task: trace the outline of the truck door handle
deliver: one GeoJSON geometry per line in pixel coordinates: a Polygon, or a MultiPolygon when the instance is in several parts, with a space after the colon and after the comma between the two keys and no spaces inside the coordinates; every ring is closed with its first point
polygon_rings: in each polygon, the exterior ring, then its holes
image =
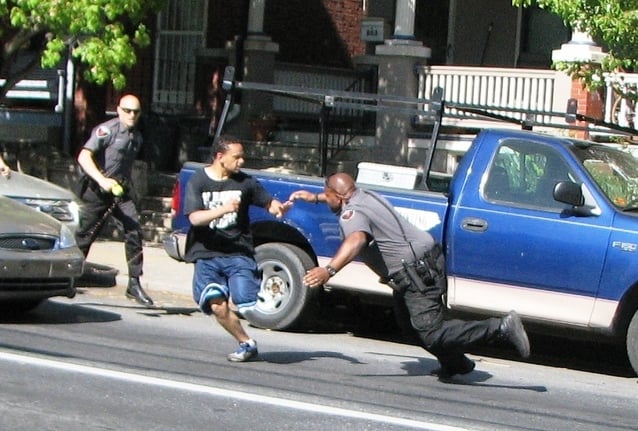
{"type": "Polygon", "coordinates": [[[469,217],[462,220],[462,228],[469,231],[479,232],[483,232],[487,230],[488,224],[486,220],[478,218],[469,217]]]}

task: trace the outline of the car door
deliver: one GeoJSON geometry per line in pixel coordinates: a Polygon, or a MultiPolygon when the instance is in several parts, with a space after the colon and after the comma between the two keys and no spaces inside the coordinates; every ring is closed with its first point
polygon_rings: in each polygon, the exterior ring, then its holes
{"type": "Polygon", "coordinates": [[[527,316],[543,320],[561,321],[581,325],[588,324],[598,289],[608,243],[612,215],[580,217],[569,213],[569,207],[552,199],[552,185],[560,179],[583,183],[576,170],[571,168],[565,155],[548,145],[516,139],[502,142],[485,175],[474,184],[468,183],[468,187],[475,187],[477,193],[463,193],[461,201],[454,208],[448,239],[448,266],[451,277],[448,301],[452,307],[499,311],[514,309],[527,316]]]}

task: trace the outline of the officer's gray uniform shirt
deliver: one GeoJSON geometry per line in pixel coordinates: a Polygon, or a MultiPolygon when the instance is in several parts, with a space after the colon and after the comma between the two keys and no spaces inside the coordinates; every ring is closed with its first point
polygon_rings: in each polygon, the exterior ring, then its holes
{"type": "Polygon", "coordinates": [[[373,192],[362,189],[357,189],[347,203],[343,206],[339,219],[339,225],[345,237],[351,233],[360,231],[366,233],[371,241],[362,251],[360,255],[364,262],[380,276],[386,277],[403,269],[402,261],[413,262],[434,246],[434,238],[427,232],[421,231],[393,209],[391,204],[384,198],[373,192]]]}
{"type": "Polygon", "coordinates": [[[142,146],[142,134],[136,129],[129,129],[119,121],[119,118],[113,118],[95,128],[83,148],[90,150],[96,163],[106,176],[116,178],[122,180],[131,180],[133,164],[142,146]]]}

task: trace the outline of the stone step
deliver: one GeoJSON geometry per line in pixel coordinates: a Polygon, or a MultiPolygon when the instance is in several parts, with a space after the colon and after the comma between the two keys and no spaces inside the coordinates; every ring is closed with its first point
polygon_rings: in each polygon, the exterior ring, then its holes
{"type": "MultiPolygon", "coordinates": [[[[316,175],[320,175],[320,147],[318,141],[318,135],[300,132],[277,132],[273,141],[263,142],[253,142],[247,141],[244,145],[246,163],[245,167],[254,169],[281,168],[290,170],[295,172],[316,175]]],[[[355,139],[347,146],[341,149],[335,156],[334,160],[329,160],[328,167],[330,172],[345,171],[352,173],[350,168],[362,159],[362,155],[370,149],[374,142],[370,137],[362,136],[355,139]]]]}
{"type": "MultiPolygon", "coordinates": [[[[162,219],[162,222],[157,224],[147,222],[141,226],[144,242],[152,245],[160,245],[164,237],[171,232],[170,223],[162,219]]],[[[124,241],[124,233],[119,223],[115,219],[110,219],[105,225],[98,237],[118,241],[124,241]]]]}
{"type": "Polygon", "coordinates": [[[148,175],[147,196],[172,196],[173,188],[176,182],[178,175],[177,173],[158,172],[149,170],[148,175]]]}
{"type": "Polygon", "coordinates": [[[140,222],[143,227],[157,227],[170,229],[172,220],[170,212],[157,212],[150,210],[140,210],[140,222]]]}
{"type": "Polygon", "coordinates": [[[158,245],[162,244],[162,241],[167,234],[171,232],[171,229],[167,228],[163,228],[154,226],[142,226],[142,230],[144,241],[150,245],[158,245]]]}
{"type": "MultiPolygon", "coordinates": [[[[171,197],[163,197],[147,196],[142,198],[138,204],[138,209],[144,240],[151,244],[160,244],[165,235],[171,231],[171,214],[170,209],[171,201],[171,197]]],[[[124,233],[119,223],[115,219],[110,218],[105,225],[100,234],[101,238],[120,240],[124,240],[124,233]]]]}
{"type": "Polygon", "coordinates": [[[172,202],[172,197],[168,196],[149,196],[151,195],[143,197],[137,201],[137,208],[139,212],[146,210],[158,212],[169,213],[170,215],[172,202]]]}
{"type": "Polygon", "coordinates": [[[272,168],[287,169],[296,172],[314,175],[318,173],[319,162],[320,158],[317,145],[295,142],[272,141],[270,142],[261,142],[252,144],[248,143],[245,144],[245,157],[246,163],[244,167],[254,169],[263,169],[272,168]]]}

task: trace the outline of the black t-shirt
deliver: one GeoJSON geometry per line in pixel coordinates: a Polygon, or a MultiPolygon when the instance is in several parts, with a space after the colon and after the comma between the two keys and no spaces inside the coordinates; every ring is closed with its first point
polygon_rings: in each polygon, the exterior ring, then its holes
{"type": "Polygon", "coordinates": [[[211,179],[202,168],[193,173],[187,185],[183,212],[187,215],[197,210],[210,209],[220,206],[233,199],[240,199],[239,211],[232,213],[228,213],[220,218],[214,220],[207,226],[192,226],[189,235],[185,260],[192,263],[198,259],[229,255],[239,255],[254,256],[254,250],[250,231],[249,206],[254,205],[266,208],[273,198],[256,179],[242,172],[233,175],[226,180],[220,181],[211,179]]]}

